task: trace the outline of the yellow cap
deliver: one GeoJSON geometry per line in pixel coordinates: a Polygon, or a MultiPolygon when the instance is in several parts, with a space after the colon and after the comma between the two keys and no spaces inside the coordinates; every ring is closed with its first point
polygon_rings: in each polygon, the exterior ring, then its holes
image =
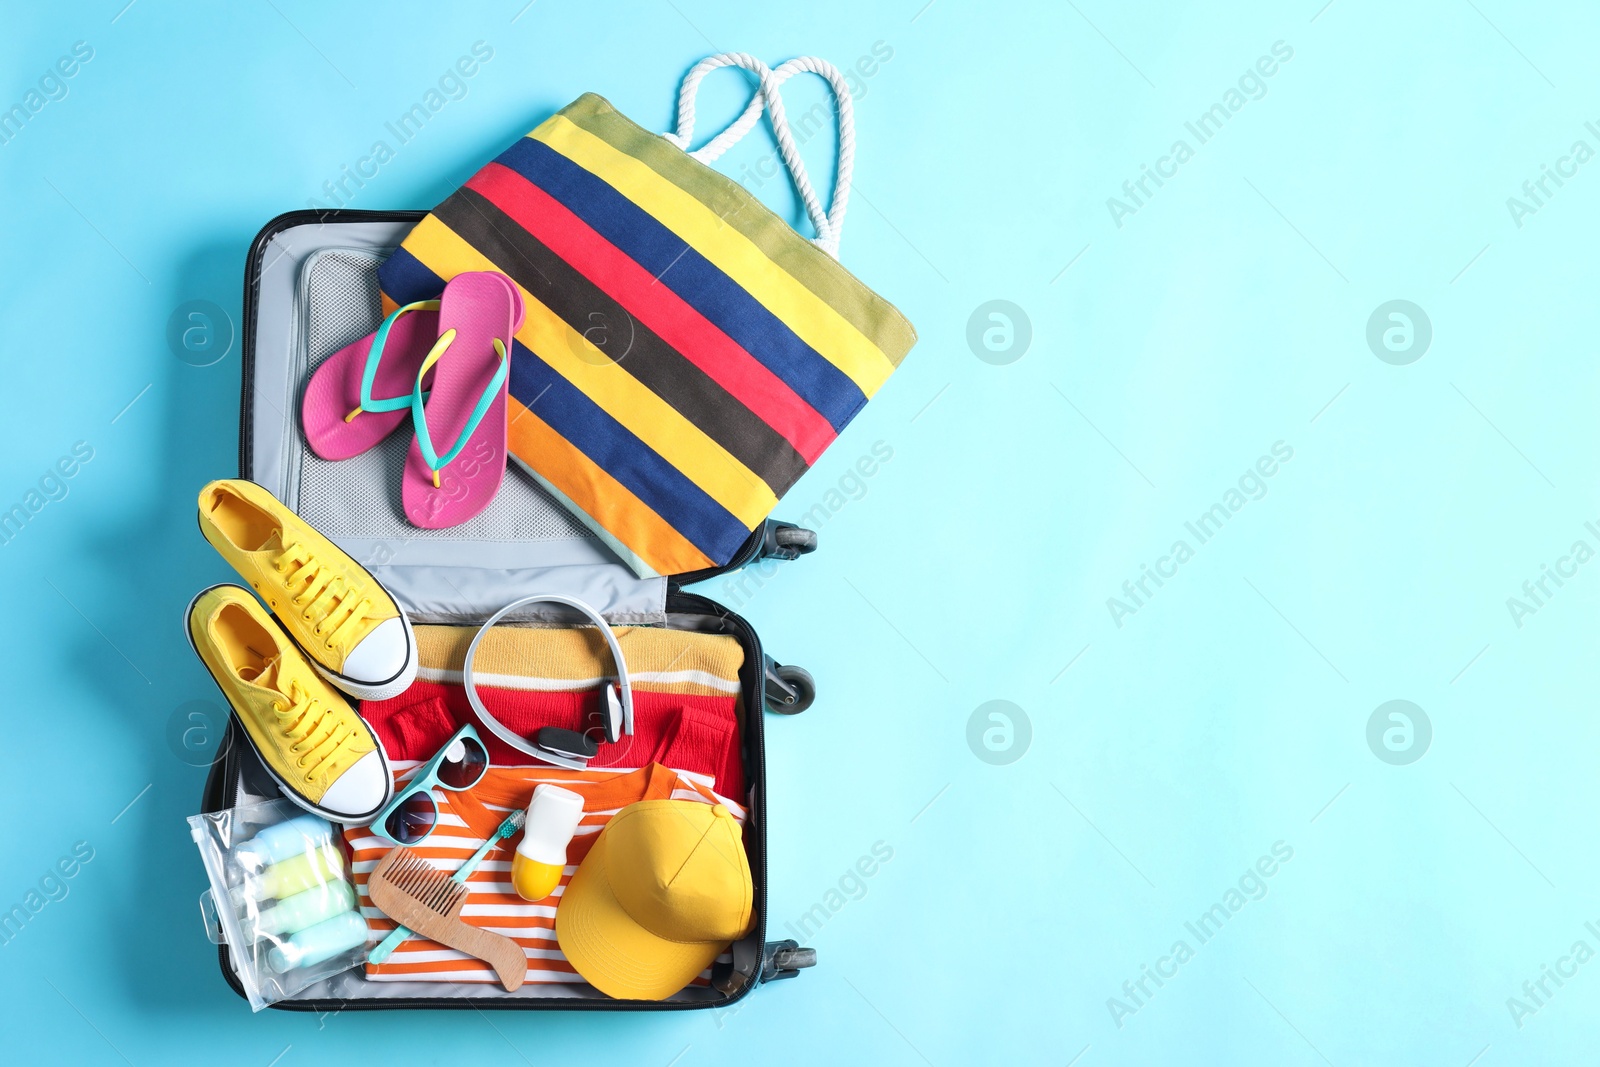
{"type": "Polygon", "coordinates": [[[609,996],[625,999],[661,1000],[682,989],[752,925],[753,883],[740,827],[727,808],[688,801],[658,800],[636,803],[623,809],[606,825],[567,886],[556,914],[556,934],[561,950],[584,979],[609,996]]]}

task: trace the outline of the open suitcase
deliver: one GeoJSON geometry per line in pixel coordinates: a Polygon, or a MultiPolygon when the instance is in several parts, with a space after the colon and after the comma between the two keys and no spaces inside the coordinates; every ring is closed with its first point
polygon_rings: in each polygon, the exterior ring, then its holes
{"type": "MultiPolygon", "coordinates": [[[[248,254],[243,308],[239,475],[268,489],[372,572],[417,623],[479,624],[511,601],[533,593],[562,593],[592,604],[614,624],[658,626],[734,636],[746,653],[740,675],[747,796],[747,846],[754,885],[755,924],[714,969],[710,987],[692,986],[661,1002],[615,1000],[586,985],[529,983],[513,994],[494,986],[444,983],[378,983],[346,971],[275,1007],[303,1011],[414,1008],[617,1010],[706,1008],[727,1006],[764,981],[791,977],[815,962],[815,953],[791,940],[766,942],[766,847],[763,709],[792,714],[808,708],[815,694],[808,674],[765,657],[759,637],[745,620],[706,597],[683,591],[684,586],[763,559],[793,559],[816,548],[815,533],[771,519],[756,529],[728,567],[665,578],[640,579],[513,463],[495,503],[468,523],[446,530],[421,530],[407,523],[400,512],[397,475],[409,446],[400,434],[355,460],[325,463],[306,448],[299,421],[300,393],[311,370],[326,356],[376,328],[380,320],[376,268],[423,215],[423,211],[297,211],[275,218],[259,233],[248,254]]],[[[205,784],[202,810],[210,813],[279,794],[233,720],[205,784]]],[[[218,951],[223,976],[244,996],[225,944],[218,951]]],[[[514,619],[538,620],[540,606],[514,619]]]]}

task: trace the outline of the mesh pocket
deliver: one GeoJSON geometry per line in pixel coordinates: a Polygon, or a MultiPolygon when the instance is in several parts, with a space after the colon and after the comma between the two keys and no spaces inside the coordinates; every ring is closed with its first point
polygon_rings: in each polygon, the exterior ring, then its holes
{"type": "MultiPolygon", "coordinates": [[[[514,464],[509,465],[500,491],[487,509],[464,524],[442,530],[419,529],[405,520],[401,505],[400,478],[413,437],[406,423],[371,451],[346,461],[324,462],[304,446],[298,430],[299,412],[292,413],[300,446],[298,513],[328,537],[392,540],[497,541],[544,541],[595,536],[514,464]]],[[[328,356],[375,330],[382,320],[376,270],[384,256],[366,250],[328,249],[307,259],[301,280],[308,377],[328,356]]]]}

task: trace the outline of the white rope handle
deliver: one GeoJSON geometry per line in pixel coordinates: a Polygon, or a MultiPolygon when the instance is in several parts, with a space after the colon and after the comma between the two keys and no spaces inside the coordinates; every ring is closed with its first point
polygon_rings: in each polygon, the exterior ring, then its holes
{"type": "Polygon", "coordinates": [[[679,93],[677,132],[662,135],[669,141],[687,152],[692,140],[696,118],[695,101],[700,83],[710,71],[730,65],[757,74],[760,85],[737,120],[690,156],[709,165],[747,134],[758,123],[763,107],[768,113],[781,156],[817,232],[814,243],[836,258],[849,197],[854,151],[853,100],[846,80],[832,64],[814,57],[796,57],[773,68],[746,53],[723,53],[702,59],[686,75],[679,93]],[[829,209],[824,212],[794,140],[779,90],[784,82],[797,73],[814,73],[827,80],[835,99],[838,119],[838,151],[833,198],[829,209]]]}

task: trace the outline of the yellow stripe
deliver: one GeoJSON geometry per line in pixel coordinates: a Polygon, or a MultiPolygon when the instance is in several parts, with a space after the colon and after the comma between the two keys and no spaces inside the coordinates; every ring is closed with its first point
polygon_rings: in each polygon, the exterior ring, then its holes
{"type": "Polygon", "coordinates": [[[664,225],[750,293],[807,344],[854,381],[867,397],[873,396],[895,367],[886,355],[852,323],[768,257],[749,238],[725,222],[704,203],[642,162],[558,114],[529,134],[605,181],[664,225]]]}
{"type": "MultiPolygon", "coordinates": [[[[519,287],[526,309],[525,321],[516,338],[748,527],[753,529],[778,503],[770,487],[684,416],[624,370],[526,290],[519,287]]],[[[465,271],[505,271],[431,214],[421,221],[406,239],[406,248],[438,275],[447,279],[465,271]]]]}
{"type": "MultiPolygon", "coordinates": [[[[652,627],[621,626],[613,628],[631,675],[698,676],[701,680],[635,681],[635,689],[661,691],[690,689],[709,695],[726,695],[737,690],[744,653],[734,637],[652,627]]],[[[604,676],[614,669],[602,640],[593,628],[556,629],[543,627],[497,626],[484,635],[473,669],[483,675],[574,682],[604,676]]],[[[414,628],[418,662],[422,669],[460,673],[468,647],[478,632],[477,626],[419,625],[414,628]]]]}

